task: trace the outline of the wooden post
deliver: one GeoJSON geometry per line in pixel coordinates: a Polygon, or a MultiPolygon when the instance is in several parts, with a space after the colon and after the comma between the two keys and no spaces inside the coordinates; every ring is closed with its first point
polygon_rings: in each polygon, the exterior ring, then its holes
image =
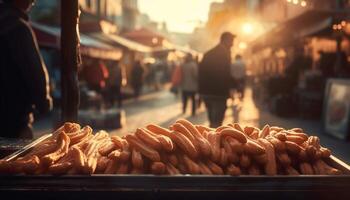
{"type": "Polygon", "coordinates": [[[79,7],[78,0],[61,0],[61,68],[61,86],[62,110],[61,117],[62,123],[68,121],[73,122],[77,121],[79,102],[79,89],[77,72],[78,70],[78,66],[81,62],[80,54],[79,49],[80,44],[78,24],[79,22],[79,7]]]}

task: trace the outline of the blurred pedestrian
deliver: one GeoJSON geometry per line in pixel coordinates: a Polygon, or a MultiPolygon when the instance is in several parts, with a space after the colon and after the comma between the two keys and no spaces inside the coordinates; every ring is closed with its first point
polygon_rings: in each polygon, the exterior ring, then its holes
{"type": "Polygon", "coordinates": [[[117,101],[117,105],[119,109],[120,108],[122,107],[122,95],[121,91],[122,83],[122,72],[120,64],[119,66],[119,61],[110,61],[109,64],[110,71],[109,75],[110,74],[109,78],[107,82],[108,94],[108,102],[110,106],[114,106],[115,101],[117,101]]]}
{"type": "Polygon", "coordinates": [[[196,112],[196,100],[195,96],[198,89],[198,66],[194,59],[193,58],[192,54],[187,54],[184,64],[182,66],[182,71],[181,69],[182,75],[181,82],[182,96],[183,110],[183,114],[185,114],[187,106],[188,99],[190,98],[192,101],[192,116],[194,116],[196,112]]]}
{"type": "Polygon", "coordinates": [[[156,90],[159,90],[161,88],[162,84],[162,80],[164,76],[164,68],[165,66],[164,61],[161,61],[155,65],[155,86],[156,90]]]}
{"type": "MultiPolygon", "coordinates": [[[[286,83],[285,87],[283,88],[283,92],[287,94],[292,94],[295,90],[299,84],[299,80],[304,71],[312,68],[312,60],[311,56],[307,55],[303,46],[301,46],[297,45],[295,48],[295,52],[294,57],[291,62],[285,69],[285,75],[284,79],[286,83]]],[[[276,87],[276,85],[272,85],[272,89],[276,87]]]]}
{"type": "Polygon", "coordinates": [[[36,110],[42,113],[46,113],[52,109],[52,100],[49,91],[49,81],[46,67],[39,52],[37,41],[29,24],[28,19],[28,13],[34,4],[34,0],[3,0],[0,4],[0,67],[1,103],[0,112],[3,117],[1,123],[1,137],[16,138],[33,138],[32,125],[34,120],[33,113],[36,110]]]}
{"type": "Polygon", "coordinates": [[[173,93],[177,96],[179,94],[181,81],[182,81],[182,68],[179,63],[177,64],[175,64],[174,69],[172,74],[171,83],[172,84],[170,90],[173,93]]]}
{"type": "Polygon", "coordinates": [[[109,72],[105,64],[101,61],[100,60],[86,59],[84,63],[84,65],[82,73],[84,77],[87,82],[89,89],[93,90],[102,95],[103,95],[103,92],[106,87],[106,80],[107,80],[109,76],[109,72]]]}
{"type": "Polygon", "coordinates": [[[136,62],[132,69],[131,76],[131,84],[133,88],[134,92],[134,95],[137,100],[139,96],[143,85],[143,78],[144,70],[140,61],[136,61],[136,62]]]}
{"type": "Polygon", "coordinates": [[[237,91],[239,95],[240,100],[242,100],[244,98],[244,94],[246,79],[246,66],[242,59],[241,55],[237,54],[239,55],[236,55],[234,63],[231,66],[231,75],[233,79],[234,88],[233,89],[237,91]]]}
{"type": "Polygon", "coordinates": [[[144,83],[151,87],[155,86],[154,85],[154,72],[152,63],[148,62],[146,62],[145,65],[146,72],[145,75],[144,83]]]}
{"type": "Polygon", "coordinates": [[[235,36],[231,33],[225,31],[220,38],[220,43],[212,49],[205,53],[199,67],[199,92],[203,99],[205,103],[207,111],[210,124],[210,127],[217,127],[221,125],[224,119],[225,113],[227,107],[226,102],[229,95],[230,86],[232,79],[230,75],[231,55],[231,48],[233,44],[235,36]]]}
{"type": "MultiPolygon", "coordinates": [[[[203,103],[202,96],[200,95],[198,95],[198,88],[197,91],[197,96],[196,94],[197,100],[197,104],[196,102],[197,109],[199,109],[203,103]]],[[[200,61],[200,56],[198,53],[195,57],[195,61],[197,65],[198,67],[199,65],[201,60],[200,61]]],[[[198,75],[198,68],[197,66],[197,73],[198,75]]],[[[197,76],[197,80],[198,82],[198,78],[197,76]]]]}

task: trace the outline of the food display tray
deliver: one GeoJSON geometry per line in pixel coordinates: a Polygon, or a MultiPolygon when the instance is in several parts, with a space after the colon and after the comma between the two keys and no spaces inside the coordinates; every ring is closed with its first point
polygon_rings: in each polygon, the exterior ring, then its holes
{"type": "Polygon", "coordinates": [[[349,199],[350,195],[350,175],[338,176],[240,176],[236,177],[226,176],[181,175],[177,176],[137,175],[102,175],[80,176],[81,175],[53,176],[46,175],[32,176],[19,175],[15,176],[0,176],[0,195],[17,199],[59,199],[63,200],[70,199],[148,199],[249,199],[331,199],[349,199]]]}
{"type": "MultiPolygon", "coordinates": [[[[178,200],[183,199],[221,199],[309,199],[307,200],[315,199],[319,200],[326,199],[338,200],[345,199],[350,199],[350,166],[333,156],[331,156],[326,162],[333,167],[342,170],[344,175],[335,176],[319,175],[310,175],[288,176],[284,175],[272,176],[267,176],[263,175],[257,176],[244,175],[235,177],[231,176],[199,175],[178,175],[174,176],[158,175],[106,175],[102,174],[84,175],[65,175],[61,176],[43,175],[0,175],[0,196],[12,199],[58,199],[62,200],[75,199],[141,199],[174,199],[178,200]]],[[[26,153],[31,148],[49,136],[44,136],[6,158],[11,159],[26,153]]]]}

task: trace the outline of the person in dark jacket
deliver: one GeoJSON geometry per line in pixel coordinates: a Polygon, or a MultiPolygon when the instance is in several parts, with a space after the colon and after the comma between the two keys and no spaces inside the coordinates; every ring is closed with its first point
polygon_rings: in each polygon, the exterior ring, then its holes
{"type": "Polygon", "coordinates": [[[140,61],[136,61],[136,62],[132,69],[131,76],[131,84],[133,88],[134,92],[135,99],[138,99],[139,96],[142,88],[143,82],[143,78],[144,70],[140,61]]]}
{"type": "Polygon", "coordinates": [[[116,101],[117,99],[117,104],[118,108],[121,108],[122,106],[122,95],[121,91],[123,78],[122,75],[122,69],[120,63],[119,65],[119,61],[111,61],[113,60],[109,61],[108,65],[110,73],[107,83],[108,103],[111,105],[109,106],[114,106],[115,99],[116,101]]]}
{"type": "Polygon", "coordinates": [[[233,45],[234,37],[233,33],[225,32],[220,36],[220,43],[212,49],[205,53],[199,67],[199,92],[201,96],[205,103],[207,111],[210,124],[210,127],[217,127],[221,125],[224,119],[226,108],[226,101],[229,96],[229,92],[232,80],[230,75],[231,55],[231,50],[230,50],[233,45]]]}
{"type": "Polygon", "coordinates": [[[1,108],[0,112],[2,116],[0,137],[17,138],[32,138],[33,135],[31,127],[33,122],[33,112],[36,110],[42,113],[48,112],[52,107],[52,102],[49,91],[48,77],[47,70],[39,51],[36,39],[30,26],[29,26],[27,13],[33,4],[33,0],[3,0],[0,4],[0,64],[1,108]]]}
{"type": "Polygon", "coordinates": [[[192,116],[195,116],[196,110],[196,95],[198,88],[198,66],[194,59],[192,53],[191,55],[190,53],[186,55],[185,60],[181,68],[181,74],[182,72],[181,79],[182,98],[183,108],[183,114],[186,114],[187,102],[189,98],[192,100],[192,116]]]}

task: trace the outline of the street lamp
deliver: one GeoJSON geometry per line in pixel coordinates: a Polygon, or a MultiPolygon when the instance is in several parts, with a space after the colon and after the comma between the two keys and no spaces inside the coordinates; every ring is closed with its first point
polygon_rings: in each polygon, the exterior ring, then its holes
{"type": "Polygon", "coordinates": [[[308,5],[307,0],[286,0],[287,3],[291,3],[295,5],[300,5],[302,7],[306,7],[308,5]]]}
{"type": "Polygon", "coordinates": [[[341,26],[345,27],[347,24],[347,22],[343,20],[344,21],[341,21],[340,25],[341,23],[341,26]]]}
{"type": "Polygon", "coordinates": [[[306,1],[302,1],[301,4],[302,7],[306,7],[307,6],[307,2],[306,1]]]}
{"type": "Polygon", "coordinates": [[[153,39],[152,37],[152,42],[153,44],[157,44],[158,42],[158,38],[154,37],[153,39]]]}
{"type": "Polygon", "coordinates": [[[344,20],[343,19],[340,23],[334,24],[333,24],[332,28],[334,29],[332,30],[338,31],[336,30],[341,31],[342,31],[346,29],[346,26],[349,24],[344,20]]]}

